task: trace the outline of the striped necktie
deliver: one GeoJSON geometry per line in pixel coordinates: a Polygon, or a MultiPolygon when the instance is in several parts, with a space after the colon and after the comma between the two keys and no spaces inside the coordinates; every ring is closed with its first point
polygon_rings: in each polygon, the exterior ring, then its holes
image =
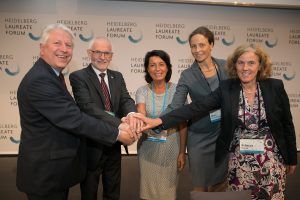
{"type": "Polygon", "coordinates": [[[104,106],[105,104],[105,109],[108,111],[112,111],[112,108],[110,98],[108,87],[104,79],[104,78],[106,74],[105,73],[101,73],[98,75],[102,78],[101,79],[100,85],[105,99],[104,106]]]}

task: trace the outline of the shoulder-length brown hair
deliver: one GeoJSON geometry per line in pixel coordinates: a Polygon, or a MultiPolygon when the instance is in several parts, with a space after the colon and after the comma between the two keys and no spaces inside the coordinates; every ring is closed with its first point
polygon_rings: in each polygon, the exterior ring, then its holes
{"type": "Polygon", "coordinates": [[[257,80],[262,80],[266,79],[270,77],[272,72],[272,64],[271,60],[269,56],[263,49],[260,45],[252,44],[247,44],[239,46],[238,46],[233,53],[233,54],[228,57],[226,67],[227,72],[230,78],[238,78],[237,73],[236,67],[236,63],[239,57],[246,52],[253,52],[258,56],[259,60],[260,66],[259,70],[257,74],[257,80]]]}
{"type": "Polygon", "coordinates": [[[144,59],[144,65],[145,79],[147,83],[151,83],[153,80],[148,71],[149,64],[150,60],[151,57],[156,56],[161,58],[166,64],[168,70],[165,79],[165,81],[168,82],[170,81],[172,73],[172,65],[170,59],[170,57],[167,52],[166,52],[162,50],[153,50],[148,52],[147,52],[144,59]]]}

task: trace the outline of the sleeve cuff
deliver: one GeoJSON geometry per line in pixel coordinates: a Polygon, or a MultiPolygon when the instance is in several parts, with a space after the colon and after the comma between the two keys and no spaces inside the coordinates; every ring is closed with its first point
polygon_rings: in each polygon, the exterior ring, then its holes
{"type": "Polygon", "coordinates": [[[153,131],[157,134],[158,134],[162,131],[167,129],[162,125],[159,125],[159,126],[152,128],[152,132],[153,131]]]}

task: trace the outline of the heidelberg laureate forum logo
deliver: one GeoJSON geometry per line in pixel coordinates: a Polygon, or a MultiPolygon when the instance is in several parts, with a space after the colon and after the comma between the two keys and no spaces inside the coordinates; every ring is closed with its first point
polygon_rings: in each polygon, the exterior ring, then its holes
{"type": "Polygon", "coordinates": [[[131,21],[125,21],[119,20],[121,21],[116,20],[106,21],[106,36],[107,38],[118,39],[127,39],[132,43],[134,44],[139,43],[143,40],[143,35],[142,31],[139,30],[137,22],[131,21]]]}
{"type": "MultiPolygon", "coordinates": [[[[63,19],[60,19],[56,20],[56,23],[64,24],[65,25],[73,32],[74,36],[74,37],[78,37],[81,41],[86,42],[88,42],[94,38],[94,34],[93,31],[88,29],[88,21],[86,20],[75,20],[63,19]]],[[[28,33],[29,38],[34,41],[39,41],[41,38],[41,31],[38,33],[34,33],[32,32],[28,33]]]]}
{"type": "Polygon", "coordinates": [[[300,46],[300,28],[290,28],[289,35],[289,44],[293,46],[296,45],[300,46]]]}
{"type": "Polygon", "coordinates": [[[23,36],[32,35],[31,31],[33,30],[34,25],[36,25],[38,21],[36,18],[20,18],[6,17],[8,18],[4,18],[4,30],[5,35],[10,36],[16,37],[19,36],[23,36]]]}
{"type": "MultiPolygon", "coordinates": [[[[156,24],[156,36],[155,34],[156,39],[176,39],[177,43],[182,44],[182,45],[188,43],[188,36],[185,36],[185,38],[182,36],[185,28],[185,24],[166,24],[158,23],[160,24],[156,24]]],[[[207,24],[209,25],[203,25],[206,27],[211,31],[214,33],[214,37],[215,41],[216,42],[220,41],[224,46],[230,46],[234,44],[235,42],[235,37],[231,30],[231,26],[227,25],[226,25],[207,24]]],[[[179,62],[185,65],[186,61],[182,61],[185,59],[180,59],[179,62]]]]}
{"type": "Polygon", "coordinates": [[[13,123],[1,123],[0,126],[0,141],[7,140],[15,144],[19,144],[20,142],[20,140],[15,138],[14,135],[18,135],[15,133],[18,132],[18,125],[13,123]]]}
{"type": "MultiPolygon", "coordinates": [[[[287,62],[274,62],[273,65],[273,75],[274,73],[274,67],[275,69],[275,73],[281,74],[277,72],[279,71],[282,71],[281,75],[282,75],[283,80],[288,81],[293,81],[296,77],[296,64],[289,61],[285,61],[287,62]]],[[[300,46],[300,28],[290,28],[288,37],[288,43],[290,47],[291,48],[300,46]]],[[[295,92],[293,93],[288,93],[289,100],[291,108],[299,109],[300,99],[300,93],[295,92]]]]}
{"type": "MultiPolygon", "coordinates": [[[[13,122],[9,123],[0,123],[0,141],[8,141],[15,144],[19,144],[20,143],[19,134],[19,128],[17,124],[13,122]]],[[[8,99],[7,101],[11,107],[13,107],[17,108],[18,104],[17,99],[17,91],[15,90],[9,90],[8,93],[8,99]]]]}
{"type": "Polygon", "coordinates": [[[9,76],[15,76],[20,73],[20,69],[19,65],[17,65],[15,61],[14,56],[13,54],[5,54],[0,53],[0,72],[1,72],[9,76]]]}
{"type": "Polygon", "coordinates": [[[192,58],[178,58],[177,61],[177,71],[173,71],[178,73],[176,74],[181,74],[181,72],[190,67],[194,61],[194,59],[192,58]]]}
{"type": "Polygon", "coordinates": [[[275,33],[273,28],[267,27],[247,27],[246,40],[247,43],[252,43],[264,45],[269,48],[273,48],[277,46],[278,42],[278,38],[275,33]]]}
{"type": "MultiPolygon", "coordinates": [[[[38,21],[36,18],[26,18],[10,17],[6,17],[3,24],[4,28],[4,34],[9,37],[30,37],[31,33],[38,21]]],[[[0,72],[1,72],[9,76],[16,76],[20,71],[20,67],[15,60],[15,55],[11,54],[1,53],[0,56],[0,72]]]]}
{"type": "MultiPolygon", "coordinates": [[[[0,74],[4,74],[10,77],[13,77],[19,74],[20,70],[19,66],[15,64],[14,59],[14,55],[10,54],[0,53],[0,74]]],[[[18,132],[18,128],[16,124],[0,124],[0,141],[6,140],[16,144],[17,144],[21,141],[19,139],[15,139],[14,135],[18,135],[17,132],[18,132]]],[[[17,108],[18,104],[17,99],[17,94],[16,90],[8,90],[10,91],[4,90],[8,93],[7,98],[4,102],[6,104],[11,107],[16,108],[17,108]]],[[[2,87],[3,87],[7,88],[3,84],[2,87]]]]}
{"type": "Polygon", "coordinates": [[[233,46],[231,45],[235,44],[235,36],[232,31],[231,26],[227,25],[220,25],[214,24],[210,24],[205,26],[214,33],[215,41],[215,43],[219,41],[219,42],[225,46],[233,46]]]}
{"type": "MultiPolygon", "coordinates": [[[[296,77],[296,71],[295,66],[292,62],[288,61],[275,61],[273,62],[272,77],[276,78],[281,79],[284,81],[288,81],[289,82],[293,81],[296,77]]],[[[299,108],[300,98],[300,93],[295,92],[293,93],[288,93],[288,95],[291,109],[292,108],[299,108]]]]}
{"type": "Polygon", "coordinates": [[[292,81],[296,76],[296,71],[295,67],[291,61],[275,61],[271,64],[273,64],[272,69],[272,77],[273,77],[286,80],[287,81],[292,81]]]}
{"type": "Polygon", "coordinates": [[[131,57],[130,60],[130,73],[133,74],[144,74],[144,58],[142,57],[131,57]]]}
{"type": "Polygon", "coordinates": [[[80,40],[84,42],[88,42],[94,38],[94,34],[93,31],[88,28],[89,23],[88,22],[87,20],[79,20],[63,19],[59,19],[55,22],[58,23],[66,25],[72,32],[73,32],[74,36],[79,38],[80,40]]]}
{"type": "Polygon", "coordinates": [[[157,40],[173,40],[177,42],[179,44],[183,45],[189,42],[187,38],[183,38],[182,36],[186,26],[184,25],[186,24],[174,23],[156,23],[155,26],[155,31],[154,38],[157,40]]]}

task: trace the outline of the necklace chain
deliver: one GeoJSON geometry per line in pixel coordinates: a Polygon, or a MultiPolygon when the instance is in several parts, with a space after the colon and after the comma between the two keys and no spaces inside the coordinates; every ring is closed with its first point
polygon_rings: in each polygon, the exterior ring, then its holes
{"type": "Polygon", "coordinates": [[[256,88],[252,91],[243,87],[244,92],[250,94],[255,93],[256,92],[256,88]]]}

